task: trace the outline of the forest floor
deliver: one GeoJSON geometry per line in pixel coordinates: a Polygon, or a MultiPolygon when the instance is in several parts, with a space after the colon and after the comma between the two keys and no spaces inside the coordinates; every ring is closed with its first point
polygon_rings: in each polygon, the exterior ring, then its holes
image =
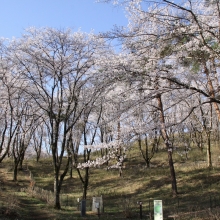
{"type": "Polygon", "coordinates": [[[24,162],[24,169],[19,171],[18,176],[18,181],[12,181],[13,173],[12,167],[13,163],[9,160],[3,161],[0,165],[0,220],[74,220],[99,219],[98,213],[91,213],[91,205],[92,197],[102,195],[104,199],[105,209],[103,214],[99,217],[104,220],[125,219],[140,219],[139,215],[140,208],[136,202],[142,201],[142,219],[148,220],[153,219],[153,200],[163,200],[163,209],[164,219],[189,220],[220,220],[220,164],[219,160],[220,150],[218,149],[213,156],[213,169],[207,169],[205,159],[206,154],[198,151],[190,154],[187,160],[180,158],[179,154],[174,154],[175,167],[179,194],[174,198],[171,194],[171,188],[169,174],[169,168],[166,162],[166,156],[165,152],[157,153],[152,160],[151,168],[147,168],[141,160],[139,153],[132,152],[128,158],[124,168],[122,177],[119,177],[117,170],[95,169],[90,169],[90,180],[87,197],[87,216],[81,217],[78,207],[77,198],[80,198],[82,193],[82,186],[76,172],[73,172],[73,178],[68,174],[63,183],[61,198],[62,210],[55,210],[52,205],[32,194],[24,190],[30,188],[30,178],[29,171],[31,171],[36,182],[36,186],[46,191],[53,190],[53,169],[51,165],[51,159],[43,159],[38,163],[34,160],[29,160],[24,162]]]}

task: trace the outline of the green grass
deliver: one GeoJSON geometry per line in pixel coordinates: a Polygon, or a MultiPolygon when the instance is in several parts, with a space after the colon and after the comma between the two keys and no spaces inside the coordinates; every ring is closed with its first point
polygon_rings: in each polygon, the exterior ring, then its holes
{"type": "MultiPolygon", "coordinates": [[[[216,146],[213,150],[213,169],[206,168],[206,151],[202,152],[198,149],[192,149],[188,156],[188,160],[176,152],[173,155],[179,194],[177,198],[173,198],[171,192],[170,177],[169,168],[167,162],[167,155],[165,150],[159,150],[151,161],[152,167],[147,169],[145,164],[138,150],[131,150],[128,155],[122,177],[119,177],[118,170],[106,170],[105,167],[98,169],[90,169],[90,181],[88,190],[87,209],[87,217],[81,217],[80,213],[77,209],[77,198],[81,198],[82,194],[82,185],[75,170],[71,179],[68,174],[64,180],[61,197],[62,207],[62,211],[55,210],[45,202],[21,190],[28,187],[30,183],[29,177],[25,171],[19,171],[18,182],[16,183],[12,181],[12,162],[8,160],[3,161],[0,165],[0,202],[1,208],[0,219],[35,219],[52,219],[60,220],[73,219],[98,219],[98,216],[90,211],[93,196],[103,196],[105,211],[100,219],[125,219],[127,216],[133,219],[139,219],[139,208],[137,201],[143,201],[143,219],[150,219],[148,215],[153,213],[153,200],[158,199],[163,201],[163,205],[164,219],[168,219],[168,215],[178,214],[180,219],[220,219],[220,182],[220,167],[218,155],[220,155],[220,149],[216,146]]],[[[33,174],[36,182],[36,186],[48,190],[53,190],[53,168],[50,159],[43,159],[38,163],[34,160],[29,160],[24,162],[24,169],[27,165],[33,174]]]]}

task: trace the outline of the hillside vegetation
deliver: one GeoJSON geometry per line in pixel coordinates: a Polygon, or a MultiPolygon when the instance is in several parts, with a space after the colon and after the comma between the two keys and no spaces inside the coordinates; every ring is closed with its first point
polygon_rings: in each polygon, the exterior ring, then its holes
{"type": "MultiPolygon", "coordinates": [[[[162,149],[155,155],[151,161],[151,168],[146,168],[144,161],[141,157],[139,151],[132,149],[128,154],[123,170],[122,177],[119,177],[118,170],[107,170],[105,166],[98,169],[90,168],[90,179],[87,200],[87,213],[86,217],[81,217],[78,205],[77,198],[82,198],[82,185],[75,170],[71,179],[69,175],[65,178],[61,196],[62,210],[54,210],[52,206],[31,191],[31,187],[44,189],[43,194],[48,191],[53,190],[53,171],[51,159],[41,159],[38,163],[34,160],[25,160],[23,170],[19,171],[18,182],[12,182],[12,161],[8,160],[4,160],[0,165],[0,183],[1,219],[61,219],[98,219],[97,213],[91,213],[92,197],[102,195],[104,203],[104,211],[99,218],[104,219],[139,219],[139,208],[138,201],[142,201],[143,219],[153,219],[153,200],[163,200],[163,209],[164,219],[172,219],[176,214],[176,219],[220,219],[220,209],[218,208],[220,204],[220,175],[219,148],[216,147],[212,149],[213,154],[213,169],[206,168],[206,152],[198,149],[192,149],[189,153],[187,159],[177,151],[173,153],[177,177],[178,191],[178,197],[172,197],[170,182],[170,174],[167,162],[167,155],[166,151],[162,149]],[[35,184],[31,183],[31,177],[35,184]]],[[[98,154],[93,153],[93,157],[98,154]]]]}

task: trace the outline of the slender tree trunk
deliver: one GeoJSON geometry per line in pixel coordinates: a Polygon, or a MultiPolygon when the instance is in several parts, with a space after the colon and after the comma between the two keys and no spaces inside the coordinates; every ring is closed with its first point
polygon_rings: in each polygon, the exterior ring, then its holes
{"type": "Polygon", "coordinates": [[[18,166],[19,164],[20,159],[20,155],[17,154],[18,150],[17,148],[19,144],[18,141],[18,140],[16,137],[13,142],[12,153],[14,162],[13,177],[13,181],[17,181],[18,166]]]}
{"type": "Polygon", "coordinates": [[[63,172],[60,176],[59,178],[60,168],[58,165],[55,169],[54,180],[54,187],[55,203],[54,208],[57,209],[61,209],[60,197],[60,193],[62,185],[64,178],[66,175],[68,171],[70,162],[70,158],[68,158],[63,172]]]}
{"type": "Polygon", "coordinates": [[[61,186],[59,182],[59,170],[56,166],[54,174],[54,193],[55,199],[54,208],[57,209],[61,209],[60,198],[60,186],[61,186]]]}
{"type": "Polygon", "coordinates": [[[13,176],[13,181],[17,182],[15,181],[17,181],[18,167],[18,163],[16,162],[14,162],[13,176]]]}
{"type": "Polygon", "coordinates": [[[139,135],[138,141],[139,149],[142,156],[146,164],[147,168],[151,167],[150,166],[150,159],[151,159],[149,155],[149,149],[147,137],[146,135],[145,140],[145,152],[142,148],[142,141],[140,136],[139,135]]]}
{"type": "Polygon", "coordinates": [[[199,134],[199,144],[198,144],[201,151],[203,152],[203,144],[204,140],[203,142],[203,136],[201,131],[199,134]]]}
{"type": "Polygon", "coordinates": [[[211,133],[207,134],[207,143],[208,141],[207,150],[207,164],[208,168],[212,168],[212,164],[211,151],[211,139],[210,134],[211,133]]]}
{"type": "Polygon", "coordinates": [[[84,178],[84,180],[81,173],[79,169],[77,167],[76,169],[80,179],[82,183],[83,190],[82,197],[84,199],[86,199],[87,195],[87,192],[89,180],[89,167],[87,167],[83,169],[85,173],[84,178]]]}
{"type": "Polygon", "coordinates": [[[21,153],[19,164],[19,170],[23,170],[23,164],[25,153],[25,149],[24,152],[21,153]]]}
{"type": "MultiPolygon", "coordinates": [[[[206,63],[204,63],[204,71],[206,75],[208,82],[207,82],[209,90],[210,97],[215,98],[215,90],[212,82],[210,78],[209,71],[206,65],[206,63]]],[[[220,110],[218,104],[215,102],[213,102],[213,105],[215,109],[219,122],[220,120],[220,110]]]]}
{"type": "Polygon", "coordinates": [[[212,168],[212,161],[211,146],[211,134],[213,126],[212,117],[213,119],[212,104],[210,104],[211,109],[210,114],[211,114],[210,117],[210,123],[209,121],[210,125],[208,126],[209,127],[205,126],[206,130],[208,129],[207,134],[207,140],[208,144],[207,149],[207,157],[208,167],[211,168],[212,168]]]}
{"type": "Polygon", "coordinates": [[[87,196],[87,192],[89,180],[89,167],[86,167],[85,170],[85,176],[83,184],[83,199],[86,200],[87,196]]]}
{"type": "MultiPolygon", "coordinates": [[[[177,187],[176,177],[175,172],[173,161],[171,148],[169,151],[168,149],[168,158],[170,170],[171,177],[172,191],[172,195],[175,196],[178,194],[177,187]]],[[[166,147],[169,149],[169,146],[166,147]]]]}
{"type": "Polygon", "coordinates": [[[149,148],[147,136],[145,138],[145,147],[146,161],[147,168],[151,167],[150,166],[150,162],[149,153],[149,148]]]}
{"type": "Polygon", "coordinates": [[[161,95],[162,94],[158,94],[157,98],[159,113],[159,118],[161,126],[161,131],[162,137],[165,143],[168,154],[168,159],[170,170],[171,180],[172,188],[172,192],[173,196],[176,196],[178,194],[177,187],[176,176],[174,167],[173,160],[172,156],[173,150],[172,144],[170,143],[166,128],[165,123],[164,113],[162,100],[161,95]]]}
{"type": "Polygon", "coordinates": [[[54,174],[54,198],[55,196],[54,207],[56,209],[61,209],[60,198],[60,192],[61,184],[59,180],[59,174],[60,170],[61,162],[58,156],[58,146],[59,128],[59,122],[53,122],[52,120],[52,128],[53,130],[51,136],[52,136],[51,139],[53,141],[52,144],[52,154],[53,158],[54,174]]]}
{"type": "Polygon", "coordinates": [[[54,189],[55,201],[54,208],[57,209],[61,209],[60,198],[60,187],[61,189],[58,178],[57,179],[57,175],[55,175],[54,180],[54,189]]]}
{"type": "Polygon", "coordinates": [[[68,156],[70,157],[70,174],[69,172],[70,175],[71,180],[73,177],[73,160],[72,156],[68,156]]]}
{"type": "Polygon", "coordinates": [[[39,162],[41,155],[41,145],[37,151],[36,149],[36,158],[37,164],[39,162]]]}
{"type": "MultiPolygon", "coordinates": [[[[121,131],[120,116],[118,119],[117,127],[117,131],[118,135],[117,138],[120,143],[121,135],[121,131]]],[[[118,157],[119,159],[122,155],[122,152],[121,145],[119,145],[118,150],[118,157]]],[[[119,177],[122,177],[122,170],[123,162],[119,167],[119,177]]],[[[120,110],[120,106],[119,104],[119,108],[120,110]]]]}

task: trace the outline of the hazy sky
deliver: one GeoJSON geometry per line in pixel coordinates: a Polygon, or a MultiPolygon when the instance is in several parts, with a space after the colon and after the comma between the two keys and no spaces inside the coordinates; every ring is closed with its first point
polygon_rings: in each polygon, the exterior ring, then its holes
{"type": "Polygon", "coordinates": [[[110,4],[99,3],[95,3],[95,0],[0,0],[0,37],[12,38],[13,37],[19,37],[23,34],[25,29],[31,26],[38,27],[52,27],[60,29],[69,28],[73,29],[73,31],[77,31],[80,27],[83,32],[89,32],[94,29],[95,33],[110,30],[116,24],[120,26],[127,24],[127,20],[124,13],[123,9],[118,7],[114,7],[110,4]]]}

